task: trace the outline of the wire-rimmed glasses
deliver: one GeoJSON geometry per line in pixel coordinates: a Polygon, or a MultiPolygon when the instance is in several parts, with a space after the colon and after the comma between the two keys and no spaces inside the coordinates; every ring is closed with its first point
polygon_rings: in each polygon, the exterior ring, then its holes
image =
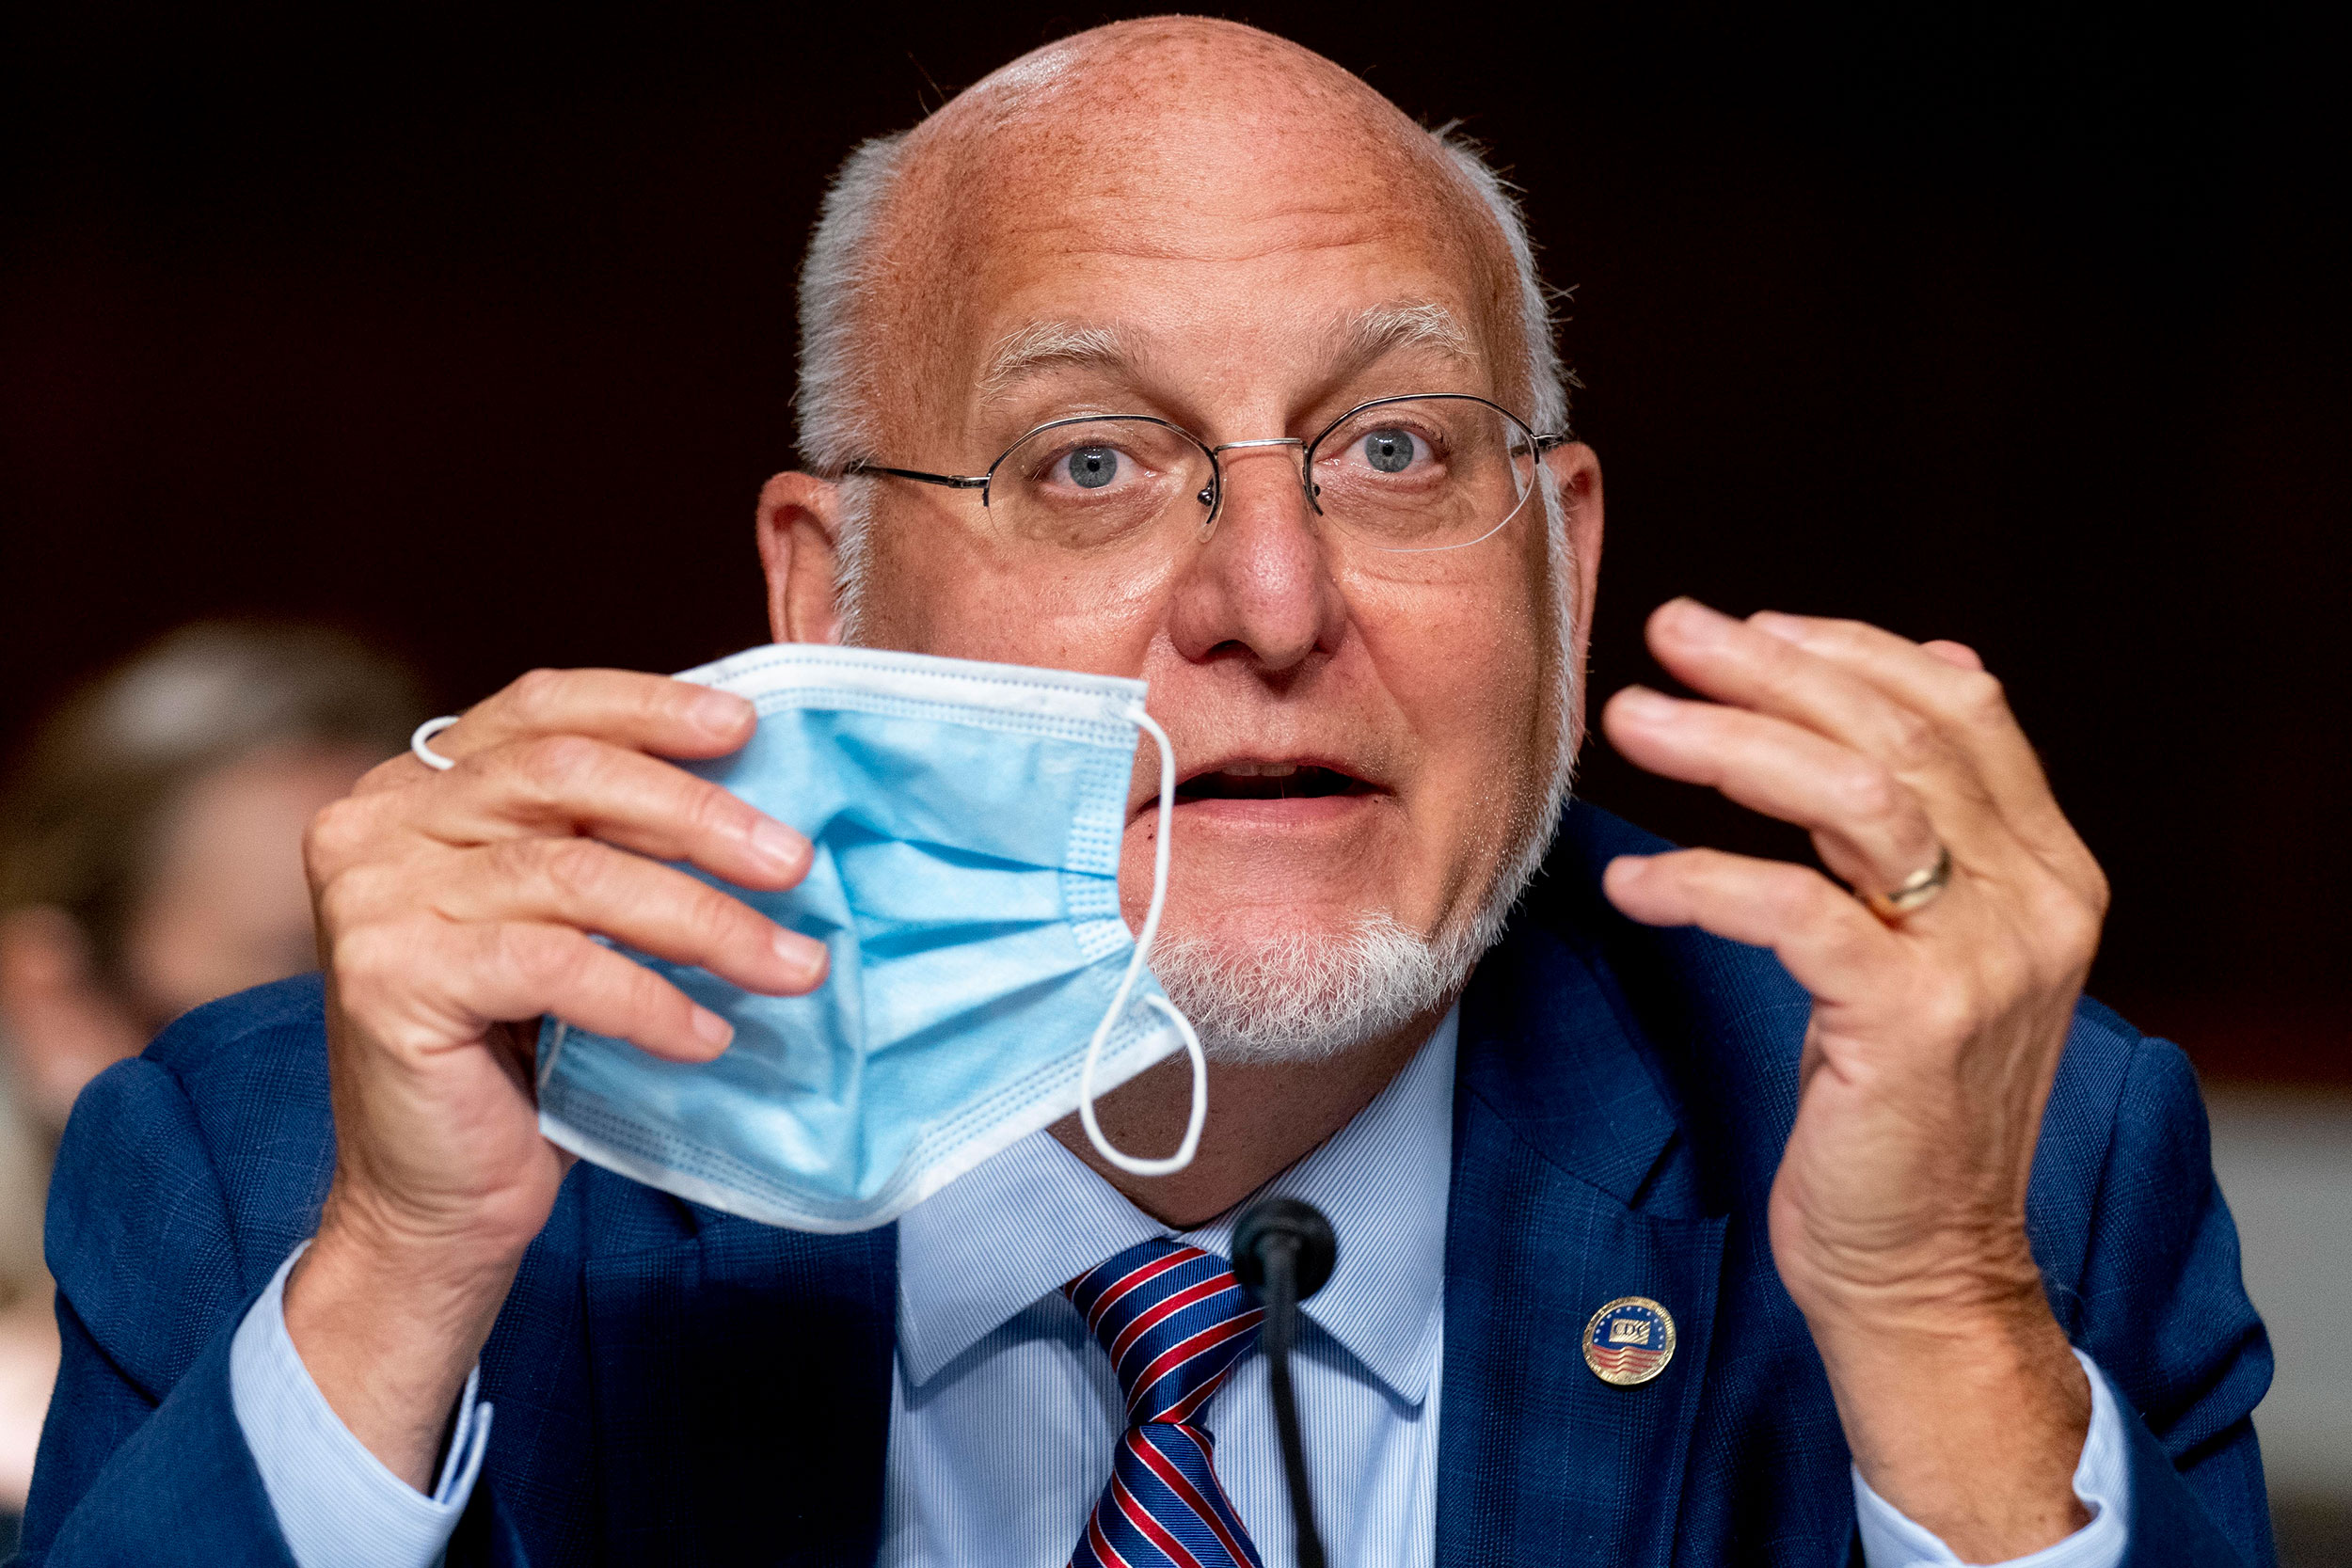
{"type": "Polygon", "coordinates": [[[1204,538],[1217,520],[1225,491],[1224,454],[1254,448],[1300,448],[1300,481],[1309,512],[1336,531],[1376,551],[1403,554],[1455,550],[1493,536],[1519,514],[1536,485],[1536,463],[1545,452],[1572,438],[1566,434],[1540,435],[1499,404],[1468,393],[1430,393],[1380,398],[1351,407],[1311,440],[1280,436],[1212,445],[1180,426],[1152,415],[1076,416],[1047,421],[1024,435],[980,475],[954,475],[887,467],[864,459],[846,465],[845,474],[892,477],[977,492],[993,531],[1022,545],[1083,555],[1115,554],[1189,528],[1204,538]]]}

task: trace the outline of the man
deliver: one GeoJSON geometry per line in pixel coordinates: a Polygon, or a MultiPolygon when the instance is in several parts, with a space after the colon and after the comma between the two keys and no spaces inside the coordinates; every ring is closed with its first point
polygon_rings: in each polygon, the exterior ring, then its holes
{"type": "MultiPolygon", "coordinates": [[[[644,675],[583,671],[526,676],[436,739],[454,768],[389,763],[310,835],[326,978],[202,1012],[91,1092],[70,1137],[52,1229],[68,1367],[27,1528],[46,1560],[474,1561],[1289,1562],[1293,1544],[1254,1355],[1163,1410],[1096,1332],[1111,1295],[1180,1266],[1220,1300],[1232,1211],[1269,1185],[1331,1211],[1342,1252],[1300,1361],[1311,1462],[1334,1557],[1343,1562],[1829,1561],[2168,1561],[2267,1560],[2251,1410],[2268,1372],[2182,1058],[2078,998],[2106,892],[1975,656],[1851,625],[1666,606],[1651,645],[1700,701],[1620,693],[1606,722],[1634,760],[1803,825],[1861,901],[1809,869],[1661,845],[1564,798],[1601,535],[1597,462],[1563,432],[1563,380],[1519,223],[1490,175],[1328,63],[1242,26],[1165,19],[1097,29],[1019,60],[844,169],[803,275],[803,472],[770,482],[758,521],[776,636],[1145,677],[1181,780],[1159,977],[1212,1051],[1211,1121],[1188,1169],[1137,1179],[1066,1124],[1015,1146],[882,1231],[828,1239],[761,1228],[566,1162],[537,1132],[525,1062],[543,1013],[684,1061],[723,1051],[727,1025],[590,932],[780,995],[824,983],[824,949],[660,862],[772,890],[807,870],[806,841],[664,760],[730,753],[754,723],[740,700],[644,675]],[[1325,461],[1447,484],[1454,417],[1353,412],[1434,399],[1544,455],[1534,495],[1429,536],[1383,532],[1325,461]],[[1048,527],[1017,498],[1120,494],[1160,487],[1117,536],[1048,527]],[[1549,877],[1504,927],[1558,822],[1549,877]]],[[[1128,1151],[1172,1148],[1190,1102],[1180,1062],[1106,1098],[1103,1126],[1128,1151]]],[[[1159,774],[1148,756],[1133,780],[1121,888],[1132,921],[1147,896],[1159,774]]]]}

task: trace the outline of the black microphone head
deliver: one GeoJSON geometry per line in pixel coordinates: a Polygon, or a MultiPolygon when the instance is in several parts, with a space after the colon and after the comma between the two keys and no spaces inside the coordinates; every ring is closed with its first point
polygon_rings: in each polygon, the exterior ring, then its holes
{"type": "Polygon", "coordinates": [[[1237,1278],[1254,1295],[1263,1294],[1265,1244],[1279,1236],[1294,1243],[1296,1300],[1303,1301],[1320,1290],[1331,1275],[1336,1260],[1336,1236],[1327,1217],[1312,1205],[1288,1196],[1264,1199],[1245,1212],[1234,1227],[1232,1262],[1237,1278]]]}

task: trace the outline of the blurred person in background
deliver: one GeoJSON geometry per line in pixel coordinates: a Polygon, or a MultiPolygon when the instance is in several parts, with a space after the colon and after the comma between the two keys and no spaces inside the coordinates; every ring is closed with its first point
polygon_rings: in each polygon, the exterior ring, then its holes
{"type": "Polygon", "coordinates": [[[311,917],[299,850],[308,820],[403,742],[424,706],[405,669],[342,634],[314,626],[213,622],[183,626],[68,696],[11,766],[0,800],[0,1549],[12,1544],[59,1355],[52,1287],[40,1252],[43,1198],[56,1145],[80,1089],[108,1064],[139,1051],[165,1023],[199,1004],[315,967],[311,917]]]}

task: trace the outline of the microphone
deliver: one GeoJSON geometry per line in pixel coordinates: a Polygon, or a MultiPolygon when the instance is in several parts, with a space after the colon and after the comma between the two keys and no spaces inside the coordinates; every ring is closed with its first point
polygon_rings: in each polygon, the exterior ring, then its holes
{"type": "Polygon", "coordinates": [[[1268,1356],[1269,1379],[1295,1532],[1295,1559],[1300,1568],[1326,1568],[1304,1458],[1289,1357],[1297,1336],[1297,1307],[1328,1281],[1336,1260],[1336,1237],[1327,1218],[1314,1206],[1290,1197],[1272,1197],[1254,1206],[1238,1220],[1233,1234],[1233,1266],[1237,1279],[1265,1307],[1261,1342],[1268,1356]]]}

